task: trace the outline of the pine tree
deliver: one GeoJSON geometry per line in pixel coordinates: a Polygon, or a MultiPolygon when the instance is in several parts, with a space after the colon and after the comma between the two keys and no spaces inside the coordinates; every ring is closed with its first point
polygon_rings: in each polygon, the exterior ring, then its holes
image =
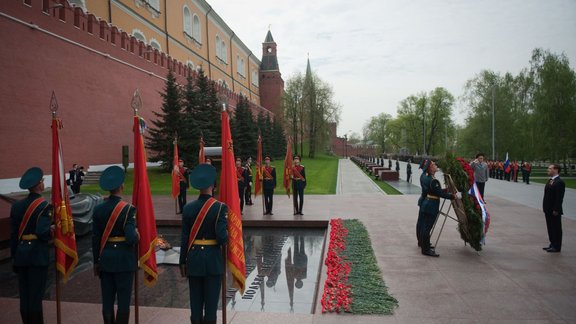
{"type": "Polygon", "coordinates": [[[180,95],[176,81],[172,71],[169,71],[162,96],[163,102],[160,112],[153,112],[157,119],[150,122],[153,125],[146,136],[146,147],[154,153],[149,159],[154,162],[160,162],[162,167],[166,170],[172,169],[173,149],[173,143],[175,135],[181,127],[181,120],[182,116],[180,95]]]}
{"type": "Polygon", "coordinates": [[[203,135],[206,148],[207,147],[221,145],[221,106],[220,106],[217,92],[213,82],[207,78],[202,70],[200,70],[196,84],[197,104],[194,108],[193,117],[196,121],[198,129],[203,135]]]}
{"type": "Polygon", "coordinates": [[[234,140],[235,154],[243,159],[245,159],[250,156],[255,156],[257,148],[257,129],[250,109],[248,100],[244,96],[240,96],[236,109],[234,121],[234,134],[233,132],[234,140]]]}
{"type": "Polygon", "coordinates": [[[283,124],[280,117],[276,116],[273,121],[272,125],[273,153],[274,158],[281,158],[285,155],[286,143],[286,138],[284,130],[283,124]]]}
{"type": "Polygon", "coordinates": [[[194,79],[190,74],[187,78],[187,82],[185,90],[182,94],[183,106],[182,129],[183,130],[178,133],[179,137],[178,141],[180,150],[180,157],[184,160],[186,165],[192,167],[198,164],[198,158],[199,142],[201,135],[200,128],[198,127],[197,112],[199,109],[199,92],[194,79]]]}
{"type": "Polygon", "coordinates": [[[272,122],[269,115],[264,116],[264,126],[261,130],[261,134],[263,141],[263,154],[266,155],[273,156],[273,154],[274,146],[273,141],[272,122]]]}

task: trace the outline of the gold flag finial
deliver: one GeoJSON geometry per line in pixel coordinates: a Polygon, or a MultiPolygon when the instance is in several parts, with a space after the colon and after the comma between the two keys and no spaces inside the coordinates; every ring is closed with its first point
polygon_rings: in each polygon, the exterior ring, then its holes
{"type": "Polygon", "coordinates": [[[132,98],[131,105],[131,106],[134,111],[134,115],[137,115],[142,106],[142,100],[139,91],[139,89],[137,88],[134,93],[132,98]]]}

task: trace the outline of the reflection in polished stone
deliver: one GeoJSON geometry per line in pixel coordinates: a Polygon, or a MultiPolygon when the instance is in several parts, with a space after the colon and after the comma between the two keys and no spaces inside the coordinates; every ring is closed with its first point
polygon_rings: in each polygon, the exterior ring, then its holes
{"type": "MultiPolygon", "coordinates": [[[[235,290],[229,289],[228,308],[249,311],[264,311],[310,313],[321,259],[324,230],[284,229],[255,229],[245,228],[244,233],[247,271],[246,290],[244,296],[240,296],[235,290]]],[[[169,264],[178,259],[181,231],[179,227],[159,227],[158,232],[174,247],[162,253],[164,264],[158,264],[158,282],[153,288],[144,287],[141,273],[139,279],[139,304],[143,306],[189,308],[188,279],[180,277],[178,266],[169,264]]],[[[100,284],[98,278],[93,276],[92,267],[91,235],[77,236],[79,263],[66,284],[61,285],[61,300],[65,302],[100,303],[100,284]]],[[[18,298],[18,282],[9,260],[5,260],[0,263],[0,297],[18,298]]],[[[44,299],[55,300],[55,285],[54,252],[51,256],[52,262],[48,272],[49,278],[44,299]]]]}
{"type": "Polygon", "coordinates": [[[324,238],[324,230],[286,229],[253,229],[245,231],[244,238],[247,276],[245,293],[242,297],[235,290],[232,295],[232,302],[228,304],[229,309],[241,311],[282,312],[311,313],[317,286],[317,279],[322,259],[322,250],[324,238]]]}

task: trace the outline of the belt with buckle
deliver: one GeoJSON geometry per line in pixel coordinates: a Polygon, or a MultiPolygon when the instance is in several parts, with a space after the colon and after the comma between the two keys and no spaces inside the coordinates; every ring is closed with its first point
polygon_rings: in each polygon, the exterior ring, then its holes
{"type": "Polygon", "coordinates": [[[31,241],[36,240],[38,239],[37,235],[33,234],[26,234],[21,236],[21,240],[26,241],[31,241]]]}
{"type": "Polygon", "coordinates": [[[441,198],[438,196],[436,196],[428,194],[427,197],[429,199],[438,200],[441,198]]]}
{"type": "Polygon", "coordinates": [[[114,237],[109,237],[107,240],[107,242],[116,243],[120,242],[124,242],[126,241],[126,237],[122,236],[118,236],[114,237]]]}
{"type": "Polygon", "coordinates": [[[194,240],[193,243],[195,245],[218,245],[217,240],[213,239],[209,240],[200,239],[198,240],[194,240]]]}

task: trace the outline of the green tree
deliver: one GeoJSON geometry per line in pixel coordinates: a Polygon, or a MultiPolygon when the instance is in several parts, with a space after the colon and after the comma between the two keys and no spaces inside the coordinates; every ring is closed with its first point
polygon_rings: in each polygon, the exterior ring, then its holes
{"type": "Polygon", "coordinates": [[[280,117],[274,117],[272,124],[272,141],[273,145],[271,151],[272,157],[276,159],[281,158],[285,156],[286,142],[286,138],[283,124],[280,117]]]}
{"type": "Polygon", "coordinates": [[[163,169],[168,170],[172,169],[172,161],[174,152],[173,143],[176,133],[180,133],[182,122],[181,101],[177,83],[171,69],[168,73],[163,93],[160,93],[163,100],[163,104],[159,112],[153,111],[156,119],[151,121],[152,126],[146,136],[146,147],[154,153],[149,159],[154,162],[160,162],[163,169]]]}
{"type": "Polygon", "coordinates": [[[534,78],[535,87],[533,92],[535,125],[537,134],[536,139],[539,148],[538,152],[540,157],[554,161],[562,161],[566,164],[568,157],[573,157],[576,152],[576,133],[574,125],[576,124],[576,74],[570,67],[569,61],[565,54],[558,55],[542,49],[535,49],[532,54],[530,71],[534,78]]]}
{"type": "Polygon", "coordinates": [[[372,141],[379,146],[382,152],[386,152],[387,146],[390,141],[391,131],[388,127],[389,122],[393,118],[388,113],[382,113],[377,116],[370,119],[365,125],[363,130],[364,134],[364,138],[372,141]]]}
{"type": "Polygon", "coordinates": [[[198,127],[198,122],[197,117],[199,110],[199,95],[200,95],[194,79],[191,75],[187,77],[187,83],[183,94],[183,107],[182,128],[178,135],[179,135],[178,143],[180,148],[179,155],[190,167],[198,164],[198,160],[199,140],[201,136],[200,127],[198,127]]]}
{"type": "Polygon", "coordinates": [[[204,74],[203,70],[199,70],[195,88],[197,103],[195,106],[193,115],[197,123],[200,132],[202,132],[204,138],[205,146],[221,146],[221,114],[222,108],[219,101],[218,94],[213,81],[209,80],[204,74]]]}
{"type": "Polygon", "coordinates": [[[245,159],[250,156],[254,157],[256,155],[257,145],[257,130],[247,98],[243,96],[239,96],[239,99],[233,119],[234,123],[234,133],[233,131],[234,140],[235,156],[245,159]]]}

